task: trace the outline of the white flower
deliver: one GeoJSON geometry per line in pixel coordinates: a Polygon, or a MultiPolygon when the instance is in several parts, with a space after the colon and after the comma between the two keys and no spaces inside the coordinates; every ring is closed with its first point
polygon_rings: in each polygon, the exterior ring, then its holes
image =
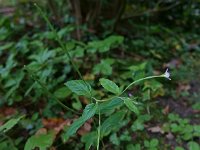
{"type": "Polygon", "coordinates": [[[170,75],[169,71],[168,73],[168,67],[163,75],[164,77],[170,80],[171,80],[170,75]]]}

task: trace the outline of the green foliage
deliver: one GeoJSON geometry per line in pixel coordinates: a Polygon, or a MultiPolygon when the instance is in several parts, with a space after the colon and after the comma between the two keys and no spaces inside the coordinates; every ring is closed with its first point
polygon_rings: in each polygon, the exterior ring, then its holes
{"type": "Polygon", "coordinates": [[[105,113],[112,113],[116,110],[115,109],[120,107],[121,105],[122,107],[123,101],[119,98],[113,98],[112,100],[102,103],[99,105],[100,111],[103,115],[105,113]]]}
{"type": "Polygon", "coordinates": [[[14,144],[9,141],[2,141],[4,142],[0,142],[0,149],[3,150],[9,150],[7,149],[12,150],[19,150],[13,145],[14,144]]]}
{"type": "Polygon", "coordinates": [[[70,89],[70,90],[78,95],[81,95],[89,97],[91,96],[91,92],[92,90],[90,85],[84,81],[82,80],[71,80],[73,81],[69,81],[64,84],[70,89]]]}
{"type": "Polygon", "coordinates": [[[8,131],[16,125],[24,116],[22,116],[15,118],[11,119],[4,124],[0,127],[0,132],[4,132],[4,133],[8,131]]]}
{"type": "Polygon", "coordinates": [[[55,133],[51,132],[47,134],[34,135],[29,138],[26,143],[25,146],[24,150],[31,150],[37,148],[39,148],[41,150],[45,150],[49,148],[53,143],[53,141],[55,137],[54,138],[54,134],[55,133]]]}
{"type": "Polygon", "coordinates": [[[96,111],[97,111],[97,107],[98,108],[96,104],[90,103],[92,104],[88,104],[85,108],[81,117],[74,121],[72,125],[70,126],[65,134],[65,141],[68,140],[69,137],[75,134],[78,129],[89,119],[94,116],[96,111]]]}
{"type": "Polygon", "coordinates": [[[111,66],[113,63],[114,62],[113,59],[102,59],[100,63],[95,65],[93,69],[93,73],[95,74],[110,75],[112,74],[112,67],[111,66]]]}
{"type": "Polygon", "coordinates": [[[116,94],[120,94],[120,90],[118,86],[112,81],[108,79],[102,78],[100,79],[100,83],[104,88],[105,89],[110,92],[116,94]]]}
{"type": "Polygon", "coordinates": [[[85,150],[89,150],[93,144],[94,145],[95,145],[97,138],[97,132],[92,132],[88,133],[82,136],[81,141],[85,143],[85,150]]]}
{"type": "Polygon", "coordinates": [[[88,49],[87,51],[91,53],[99,52],[102,53],[109,51],[113,46],[116,47],[121,44],[123,43],[124,37],[122,36],[117,36],[111,35],[113,36],[110,36],[106,38],[103,40],[93,41],[88,43],[88,49]]]}
{"type": "Polygon", "coordinates": [[[140,115],[134,122],[131,127],[132,131],[136,132],[134,131],[140,131],[144,130],[144,123],[148,121],[153,117],[147,114],[145,115],[140,115]]]}
{"type": "Polygon", "coordinates": [[[188,144],[188,146],[189,150],[199,150],[200,149],[200,145],[197,143],[193,141],[190,141],[188,144]]]}
{"type": "Polygon", "coordinates": [[[137,115],[139,115],[139,111],[134,102],[135,101],[130,98],[126,97],[121,97],[121,98],[124,102],[124,103],[127,107],[129,109],[135,113],[137,115]]]}
{"type": "Polygon", "coordinates": [[[121,122],[124,117],[125,113],[126,112],[120,111],[122,112],[118,112],[109,116],[102,124],[101,127],[101,136],[103,139],[103,137],[108,135],[112,132],[110,131],[117,130],[121,127],[121,122]]]}
{"type": "Polygon", "coordinates": [[[152,150],[157,150],[157,145],[158,147],[159,141],[156,139],[154,138],[149,141],[145,140],[144,143],[144,145],[147,149],[152,150]]]}
{"type": "Polygon", "coordinates": [[[184,119],[180,118],[177,114],[169,114],[168,116],[170,120],[170,122],[171,122],[169,126],[171,131],[172,132],[178,135],[179,137],[180,135],[182,139],[188,141],[186,140],[191,140],[195,137],[199,137],[200,135],[200,131],[199,133],[200,126],[198,125],[192,125],[190,124],[188,119],[184,119]]]}
{"type": "Polygon", "coordinates": [[[177,150],[184,149],[179,146],[193,150],[199,149],[198,138],[200,134],[200,127],[198,123],[199,98],[198,89],[200,48],[199,43],[199,9],[197,1],[148,1],[142,3],[138,0],[134,1],[110,1],[106,0],[96,1],[70,1],[60,0],[34,1],[43,9],[37,11],[31,2],[27,0],[18,1],[14,0],[10,1],[2,0],[0,4],[0,97],[0,124],[12,117],[14,113],[23,112],[27,117],[14,117],[0,127],[0,149],[23,149],[25,144],[25,149],[84,149],[94,149],[98,145],[97,149],[125,149],[129,150],[152,149],[169,149],[175,146],[177,150]],[[143,80],[147,76],[162,74],[167,66],[172,73],[174,79],[169,82],[158,78],[149,80],[143,80]],[[41,128],[47,130],[47,134],[38,134],[41,128]],[[16,127],[16,131],[11,129],[20,121],[20,125],[16,127]],[[173,135],[172,143],[167,135],[173,135]],[[99,88],[99,81],[103,88],[99,88]],[[179,112],[181,116],[173,114],[179,112]],[[50,130],[57,130],[56,134],[50,130]],[[114,97],[109,97],[111,92],[114,97]],[[70,139],[75,134],[79,135],[70,139]],[[45,23],[40,16],[44,17],[45,23]],[[142,78],[142,82],[137,82],[142,78]],[[43,10],[47,11],[46,15],[43,10]]]}

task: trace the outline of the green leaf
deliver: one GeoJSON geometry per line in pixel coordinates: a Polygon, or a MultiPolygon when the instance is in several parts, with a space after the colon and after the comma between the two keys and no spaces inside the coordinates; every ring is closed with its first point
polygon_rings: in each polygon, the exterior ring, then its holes
{"type": "Polygon", "coordinates": [[[81,142],[85,143],[85,150],[89,150],[93,144],[94,146],[95,144],[95,143],[97,140],[97,132],[93,131],[94,132],[90,132],[86,134],[84,134],[81,138],[81,142]]]}
{"type": "Polygon", "coordinates": [[[66,133],[66,137],[65,141],[66,140],[71,136],[76,133],[77,130],[89,119],[94,116],[96,111],[97,111],[97,105],[96,105],[93,103],[89,104],[85,107],[85,108],[83,112],[82,116],[75,121],[73,123],[68,129],[66,133]]]}
{"type": "Polygon", "coordinates": [[[200,148],[199,144],[193,141],[190,141],[188,144],[188,146],[189,150],[199,150],[200,148]]]}
{"type": "Polygon", "coordinates": [[[129,99],[131,98],[125,97],[120,98],[123,100],[124,100],[124,104],[128,107],[128,109],[132,111],[136,114],[139,115],[139,111],[135,104],[134,104],[133,100],[129,99]]]}
{"type": "Polygon", "coordinates": [[[109,139],[110,139],[111,143],[112,143],[119,146],[120,144],[120,139],[118,138],[116,133],[115,133],[111,135],[109,139]]]}
{"type": "Polygon", "coordinates": [[[140,144],[136,144],[135,147],[133,144],[129,144],[128,146],[127,144],[126,150],[141,150],[141,148],[140,144]]]}
{"type": "Polygon", "coordinates": [[[112,81],[104,78],[103,78],[100,79],[100,84],[108,91],[115,94],[120,94],[120,90],[118,86],[112,81]]]}
{"type": "Polygon", "coordinates": [[[154,140],[153,138],[150,142],[150,147],[156,147],[158,145],[159,141],[158,140],[154,138],[154,140]]]}
{"type": "Polygon", "coordinates": [[[101,73],[103,75],[111,75],[112,73],[112,69],[111,65],[115,62],[113,61],[115,60],[111,59],[107,58],[109,59],[102,59],[100,63],[95,65],[93,69],[93,73],[96,74],[100,74],[101,73]]]}
{"type": "Polygon", "coordinates": [[[45,150],[47,149],[52,145],[54,137],[54,133],[52,132],[51,132],[47,134],[34,135],[29,138],[26,143],[25,146],[24,150],[32,150],[36,148],[36,147],[40,149],[41,150],[45,150]]]}
{"type": "Polygon", "coordinates": [[[121,124],[122,119],[124,118],[125,112],[121,111],[122,112],[118,112],[112,115],[103,122],[101,126],[101,137],[107,136],[111,131],[117,129],[121,124]]]}
{"type": "Polygon", "coordinates": [[[70,90],[78,95],[82,95],[85,96],[90,97],[91,90],[91,86],[87,83],[82,80],[72,80],[65,83],[65,84],[70,90]]]}
{"type": "Polygon", "coordinates": [[[113,36],[110,36],[106,38],[103,40],[92,41],[88,43],[87,51],[91,53],[94,53],[98,51],[98,52],[103,53],[108,51],[112,48],[116,47],[123,43],[124,37],[115,35],[111,35],[113,36]]]}
{"type": "Polygon", "coordinates": [[[54,93],[55,96],[60,99],[63,99],[70,95],[71,92],[68,88],[64,86],[65,87],[62,87],[56,90],[54,93]]]}
{"type": "Polygon", "coordinates": [[[123,101],[119,98],[113,98],[113,100],[109,101],[99,104],[99,106],[101,114],[106,113],[111,111],[115,111],[116,108],[120,107],[123,103],[123,101]]]}
{"type": "Polygon", "coordinates": [[[3,125],[0,127],[0,132],[4,132],[5,133],[6,132],[15,126],[20,120],[21,119],[25,116],[21,116],[17,118],[14,118],[8,121],[3,125]]]}
{"type": "Polygon", "coordinates": [[[174,149],[177,150],[183,150],[185,149],[179,146],[178,146],[174,149]]]}
{"type": "Polygon", "coordinates": [[[18,150],[12,142],[14,142],[12,140],[8,141],[10,140],[5,140],[2,142],[0,142],[0,150],[18,150]]]}

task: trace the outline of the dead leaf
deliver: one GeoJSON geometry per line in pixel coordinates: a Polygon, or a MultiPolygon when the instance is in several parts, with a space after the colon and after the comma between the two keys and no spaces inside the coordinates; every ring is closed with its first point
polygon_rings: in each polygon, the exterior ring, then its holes
{"type": "Polygon", "coordinates": [[[91,128],[91,124],[87,122],[78,130],[78,132],[77,133],[82,136],[83,135],[89,132],[90,132],[91,128]]]}
{"type": "Polygon", "coordinates": [[[11,107],[4,107],[0,109],[0,114],[2,114],[4,116],[11,116],[15,114],[16,114],[17,110],[15,108],[11,107]]]}
{"type": "Polygon", "coordinates": [[[50,118],[46,119],[44,118],[43,117],[42,122],[45,128],[49,129],[53,129],[54,130],[56,135],[65,127],[63,126],[70,126],[70,125],[72,121],[73,120],[68,119],[64,120],[63,118],[50,118]]]}
{"type": "Polygon", "coordinates": [[[149,131],[153,133],[159,133],[164,134],[164,131],[158,126],[154,126],[156,127],[151,127],[147,129],[149,131]]]}
{"type": "Polygon", "coordinates": [[[179,59],[172,59],[171,61],[164,65],[164,68],[179,68],[182,63],[183,62],[179,59]]]}
{"type": "Polygon", "coordinates": [[[47,129],[45,128],[40,128],[36,133],[35,135],[47,134],[47,129]]]}
{"type": "Polygon", "coordinates": [[[88,101],[90,100],[85,97],[81,97],[83,96],[79,97],[80,101],[84,104],[86,105],[89,104],[90,101],[88,101]]]}
{"type": "Polygon", "coordinates": [[[174,135],[172,133],[168,133],[166,136],[166,138],[170,140],[174,139],[174,135]]]}
{"type": "Polygon", "coordinates": [[[83,76],[83,79],[86,80],[94,80],[95,78],[94,74],[87,74],[83,76]]]}
{"type": "Polygon", "coordinates": [[[167,115],[169,112],[169,105],[168,105],[162,110],[163,114],[167,115]]]}
{"type": "Polygon", "coordinates": [[[55,128],[56,127],[60,124],[64,122],[64,119],[62,118],[50,118],[46,119],[44,118],[43,117],[42,122],[44,126],[45,127],[49,129],[55,128]]]}

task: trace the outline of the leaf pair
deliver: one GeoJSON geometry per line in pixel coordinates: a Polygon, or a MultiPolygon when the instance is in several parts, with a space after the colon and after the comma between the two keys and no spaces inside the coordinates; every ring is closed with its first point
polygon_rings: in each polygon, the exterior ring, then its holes
{"type": "MultiPolygon", "coordinates": [[[[77,94],[77,95],[90,97],[92,92],[92,89],[90,85],[86,82],[82,80],[72,80],[65,83],[65,85],[73,92],[77,94]]],[[[115,94],[119,95],[121,91],[120,92],[120,88],[112,81],[104,78],[102,78],[100,79],[100,83],[103,87],[103,88],[112,93],[115,94]]]]}

